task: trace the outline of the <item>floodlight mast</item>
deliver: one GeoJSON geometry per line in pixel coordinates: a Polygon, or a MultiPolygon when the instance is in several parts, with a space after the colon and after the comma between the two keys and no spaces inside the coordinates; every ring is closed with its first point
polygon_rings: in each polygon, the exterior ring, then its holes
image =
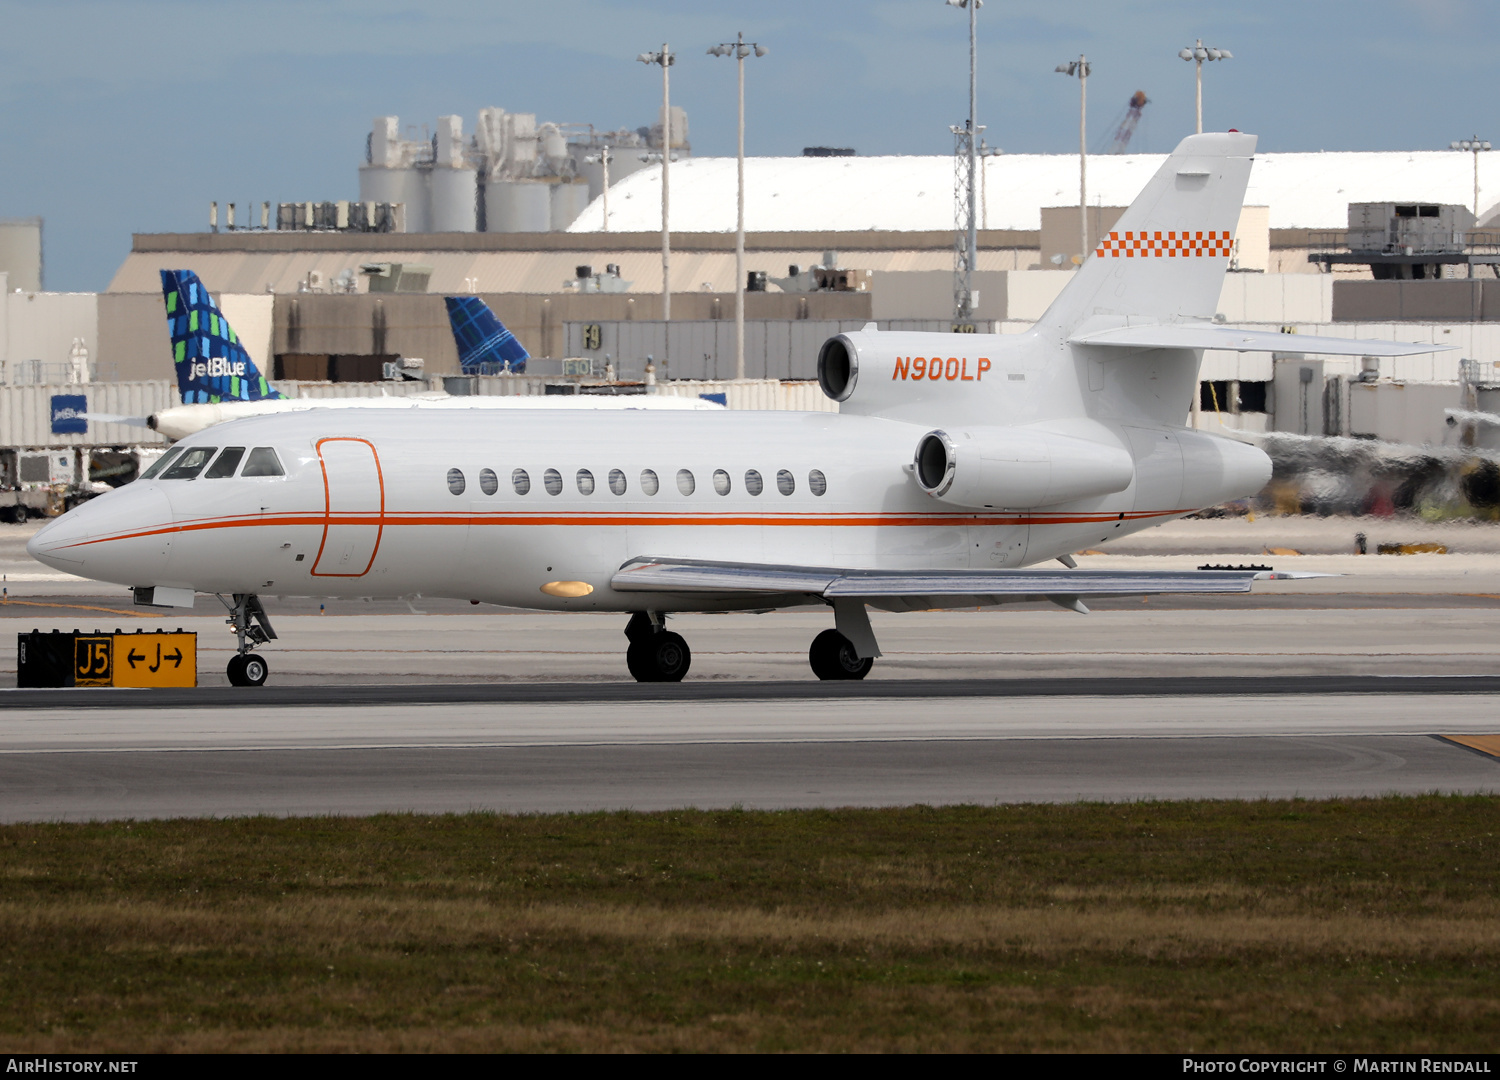
{"type": "Polygon", "coordinates": [[[744,258],[745,242],[745,98],[744,61],[749,54],[761,58],[769,51],[757,43],[744,41],[743,33],[739,31],[735,42],[720,44],[708,49],[708,54],[716,56],[733,56],[737,61],[738,79],[737,178],[738,182],[736,243],[736,319],[735,342],[735,379],[742,382],[745,377],[744,331],[746,274],[744,258]]]}
{"type": "Polygon", "coordinates": [[[1450,149],[1470,152],[1473,156],[1474,171],[1473,190],[1473,211],[1476,229],[1479,221],[1479,194],[1480,190],[1478,161],[1480,153],[1490,151],[1491,144],[1475,136],[1468,140],[1457,141],[1450,143],[1450,149]]]}
{"type": "Polygon", "coordinates": [[[1233,59],[1230,50],[1204,46],[1200,37],[1193,47],[1181,49],[1178,54],[1180,58],[1186,61],[1194,61],[1196,65],[1196,132],[1201,134],[1203,130],[1202,85],[1202,69],[1204,61],[1211,61],[1233,59]]]}
{"type": "Polygon", "coordinates": [[[978,223],[976,202],[978,157],[978,140],[985,128],[976,124],[977,100],[977,9],[983,5],[983,0],[945,0],[946,5],[969,9],[969,114],[966,128],[951,128],[956,137],[955,154],[956,171],[963,169],[967,175],[956,184],[964,190],[955,201],[958,214],[966,218],[955,239],[955,323],[969,324],[975,313],[973,273],[977,259],[977,235],[978,223]]]}
{"type": "Polygon", "coordinates": [[[1087,224],[1087,200],[1086,177],[1087,158],[1086,137],[1086,84],[1092,66],[1083,54],[1077,60],[1058,65],[1054,72],[1078,77],[1080,86],[1080,244],[1079,266],[1087,259],[1090,248],[1087,224]]]}
{"type": "Polygon", "coordinates": [[[606,145],[596,154],[592,154],[585,158],[585,162],[602,164],[602,197],[603,231],[609,232],[609,209],[608,202],[610,181],[609,167],[613,157],[610,146],[606,145]]]}
{"type": "Polygon", "coordinates": [[[675,55],[670,52],[666,42],[658,52],[638,54],[637,61],[647,64],[657,64],[661,66],[663,78],[663,118],[662,173],[662,301],[664,370],[670,372],[670,314],[671,298],[670,275],[669,190],[669,166],[671,158],[672,128],[669,88],[669,68],[675,61],[675,55]]]}

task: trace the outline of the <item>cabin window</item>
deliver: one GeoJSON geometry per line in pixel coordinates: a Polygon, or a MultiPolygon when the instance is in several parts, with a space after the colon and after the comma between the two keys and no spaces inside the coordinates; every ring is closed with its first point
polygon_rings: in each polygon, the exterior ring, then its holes
{"type": "Polygon", "coordinates": [[[246,448],[242,447],[228,447],[223,450],[204,474],[204,478],[228,478],[234,475],[246,448]]]}
{"type": "Polygon", "coordinates": [[[556,496],[561,494],[563,487],[563,482],[560,472],[554,468],[550,468],[544,471],[544,488],[549,495],[556,496]]]}
{"type": "Polygon", "coordinates": [[[595,481],[592,473],[586,469],[579,469],[576,475],[576,483],[579,492],[584,495],[592,495],[595,489],[595,481]]]}
{"type": "Polygon", "coordinates": [[[208,463],[218,449],[217,447],[207,447],[195,446],[187,449],[179,460],[161,476],[163,480],[190,480],[196,477],[208,463]]]}
{"type": "Polygon", "coordinates": [[[827,490],[827,482],[825,474],[820,470],[814,469],[810,471],[808,478],[808,486],[811,493],[815,496],[823,496],[827,490]]]}
{"type": "Polygon", "coordinates": [[[257,447],[251,451],[246,464],[241,472],[241,477],[279,477],[285,475],[283,468],[274,450],[269,447],[257,447]]]}
{"type": "Polygon", "coordinates": [[[689,496],[693,494],[695,490],[695,479],[692,472],[687,469],[679,469],[676,475],[677,486],[681,494],[685,496],[689,496]]]}
{"type": "Polygon", "coordinates": [[[753,496],[757,496],[763,492],[764,488],[764,482],[762,476],[757,470],[751,469],[746,472],[744,480],[746,491],[753,496]]]}
{"type": "Polygon", "coordinates": [[[649,496],[653,496],[658,493],[659,487],[659,480],[657,475],[652,469],[644,469],[641,474],[640,480],[642,491],[649,496]]]}
{"type": "Polygon", "coordinates": [[[464,474],[461,470],[455,467],[448,470],[447,475],[447,484],[450,491],[455,497],[464,493],[466,485],[464,474]]]}
{"type": "Polygon", "coordinates": [[[720,469],[714,471],[713,478],[713,484],[715,492],[722,496],[728,495],[731,490],[731,483],[729,475],[725,470],[720,469]]]}
{"type": "Polygon", "coordinates": [[[528,494],[531,486],[529,476],[526,470],[522,468],[515,468],[512,474],[512,485],[517,495],[523,496],[528,494]]]}
{"type": "Polygon", "coordinates": [[[611,470],[609,474],[608,482],[610,490],[615,496],[623,496],[627,490],[627,480],[623,471],[617,468],[611,470]]]}
{"type": "Polygon", "coordinates": [[[786,496],[792,495],[795,490],[795,479],[790,471],[784,469],[777,472],[777,486],[780,493],[786,496]]]}
{"type": "Polygon", "coordinates": [[[488,496],[494,496],[498,489],[498,478],[496,473],[492,469],[486,468],[481,470],[479,477],[480,487],[483,493],[488,496]]]}
{"type": "Polygon", "coordinates": [[[185,448],[177,447],[169,450],[163,455],[142,474],[141,479],[153,479],[171,464],[184,452],[185,448]]]}

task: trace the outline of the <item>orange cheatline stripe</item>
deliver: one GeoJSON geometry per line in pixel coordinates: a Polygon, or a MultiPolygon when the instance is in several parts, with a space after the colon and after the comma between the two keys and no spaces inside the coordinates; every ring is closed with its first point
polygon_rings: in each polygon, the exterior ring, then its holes
{"type": "Polygon", "coordinates": [[[913,515],[876,514],[763,516],[730,514],[674,515],[624,513],[608,514],[544,514],[540,512],[439,514],[427,512],[347,513],[328,516],[315,513],[258,517],[237,516],[170,524],[79,541],[66,547],[75,548],[123,540],[222,529],[302,525],[324,528],[337,525],[385,528],[401,526],[639,526],[900,527],[956,525],[973,526],[1019,525],[1104,524],[1191,513],[1191,508],[1150,512],[1078,513],[1041,512],[1030,514],[990,515],[961,514],[913,515]]]}
{"type": "Polygon", "coordinates": [[[1440,737],[1447,741],[1476,750],[1496,758],[1500,758],[1500,735],[1485,735],[1469,736],[1445,735],[1440,737]]]}

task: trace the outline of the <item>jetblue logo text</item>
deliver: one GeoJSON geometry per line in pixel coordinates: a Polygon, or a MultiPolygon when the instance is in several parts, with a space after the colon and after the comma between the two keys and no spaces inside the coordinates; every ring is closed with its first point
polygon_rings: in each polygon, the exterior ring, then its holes
{"type": "Polygon", "coordinates": [[[231,361],[226,358],[214,357],[202,362],[195,362],[190,365],[189,374],[190,379],[226,376],[235,376],[244,377],[246,373],[246,363],[242,361],[231,361]]]}
{"type": "Polygon", "coordinates": [[[970,358],[909,357],[896,359],[892,379],[914,380],[978,381],[992,367],[990,359],[981,357],[973,361],[972,372],[970,358]]]}

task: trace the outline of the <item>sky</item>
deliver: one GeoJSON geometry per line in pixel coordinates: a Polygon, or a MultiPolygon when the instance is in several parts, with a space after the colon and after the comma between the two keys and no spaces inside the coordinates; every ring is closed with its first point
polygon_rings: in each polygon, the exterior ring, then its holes
{"type": "MultiPolygon", "coordinates": [[[[633,128],[656,121],[661,69],[635,63],[636,54],[671,44],[673,103],[687,109],[694,155],[734,154],[735,81],[732,61],[706,55],[707,48],[742,31],[769,53],[747,62],[747,154],[796,155],[809,145],[853,146],[860,154],[951,154],[951,126],[967,117],[968,12],[936,0],[620,0],[448,0],[269,0],[253,3],[212,0],[50,0],[43,4],[0,0],[0,217],[44,216],[45,287],[55,290],[103,290],[128,251],[131,233],[206,229],[208,203],[353,199],[371,118],[390,113],[418,126],[457,113],[471,132],[478,108],[494,105],[551,120],[633,128]]],[[[988,143],[1007,152],[1071,152],[1077,149],[1078,85],[1053,71],[1060,61],[1089,57],[1089,150],[1102,149],[1135,89],[1151,99],[1132,148],[1163,153],[1193,127],[1193,66],[1176,55],[1196,40],[1232,51],[1234,59],[1205,65],[1205,127],[1256,132],[1264,151],[1439,149],[1470,134],[1498,141],[1492,61],[1500,30],[1500,2],[1475,0],[989,0],[979,11],[978,117],[988,143]]]]}

